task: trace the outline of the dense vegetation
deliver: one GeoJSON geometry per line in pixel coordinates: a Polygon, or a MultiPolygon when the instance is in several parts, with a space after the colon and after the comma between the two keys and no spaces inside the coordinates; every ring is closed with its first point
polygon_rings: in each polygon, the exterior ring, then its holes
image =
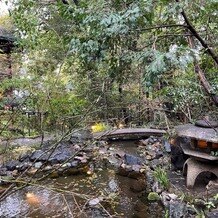
{"type": "MultiPolygon", "coordinates": [[[[218,203],[217,184],[213,177],[214,167],[204,162],[206,169],[200,165],[192,172],[191,164],[199,161],[190,158],[187,162],[187,156],[183,152],[188,145],[208,152],[205,159],[214,159],[217,153],[216,133],[208,142],[201,136],[195,139],[181,138],[173,139],[173,127],[178,124],[192,122],[203,117],[198,123],[211,126],[205,118],[218,119],[218,79],[217,75],[218,57],[218,29],[217,16],[218,0],[134,0],[13,0],[5,2],[11,6],[9,15],[0,16],[0,199],[0,217],[45,217],[127,217],[147,217],[151,216],[178,217],[205,217],[215,216],[218,203]],[[154,130],[148,131],[140,141],[126,141],[110,142],[94,136],[87,129],[95,132],[123,127],[147,127],[163,128],[170,131],[154,130]],[[184,174],[191,175],[195,180],[198,168],[213,170],[201,174],[203,185],[208,183],[204,191],[196,190],[192,192],[185,188],[184,174]],[[14,41],[12,52],[2,50],[2,27],[6,34],[3,38],[14,41]]],[[[193,186],[187,178],[187,188],[193,186]]],[[[131,139],[140,134],[129,134],[131,139]]],[[[200,159],[204,159],[204,155],[200,153],[200,159]]]]}
{"type": "Polygon", "coordinates": [[[138,125],[167,126],[180,122],[192,122],[196,119],[207,114],[217,116],[218,95],[217,58],[217,16],[218,0],[212,0],[208,1],[150,0],[133,1],[129,0],[107,0],[51,1],[19,0],[14,2],[10,13],[16,33],[18,52],[14,58],[20,68],[15,70],[13,79],[5,80],[0,87],[4,90],[11,88],[18,91],[22,97],[20,101],[27,109],[46,113],[46,119],[41,119],[37,123],[38,129],[64,128],[87,125],[97,122],[104,122],[114,125],[122,122],[128,125],[138,125]]]}

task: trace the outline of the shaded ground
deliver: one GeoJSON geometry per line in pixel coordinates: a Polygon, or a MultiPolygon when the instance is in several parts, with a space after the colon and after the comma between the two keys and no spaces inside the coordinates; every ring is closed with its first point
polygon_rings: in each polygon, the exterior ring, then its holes
{"type": "Polygon", "coordinates": [[[176,172],[174,171],[170,171],[169,174],[170,181],[172,185],[172,187],[182,193],[187,193],[193,197],[191,198],[200,198],[203,196],[205,196],[206,199],[207,194],[206,187],[207,183],[205,182],[203,178],[201,178],[197,179],[195,185],[193,189],[188,189],[186,186],[186,180],[184,176],[183,176],[181,171],[176,172]]]}

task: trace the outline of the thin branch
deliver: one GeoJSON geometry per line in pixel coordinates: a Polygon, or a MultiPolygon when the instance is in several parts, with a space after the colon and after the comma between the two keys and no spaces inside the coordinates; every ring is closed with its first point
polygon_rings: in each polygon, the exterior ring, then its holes
{"type": "Polygon", "coordinates": [[[164,25],[155,26],[144,28],[133,30],[136,31],[143,31],[155,29],[168,28],[177,28],[175,27],[187,28],[188,26],[187,25],[177,24],[162,24],[164,25]]]}
{"type": "MultiPolygon", "coordinates": [[[[181,14],[184,19],[185,22],[187,26],[186,26],[190,31],[206,50],[208,54],[212,57],[216,64],[217,66],[218,64],[218,57],[215,53],[209,46],[206,41],[202,38],[196,30],[195,28],[189,20],[184,10],[182,10],[181,14]]],[[[180,0],[176,0],[176,2],[180,2],[180,0]]]]}
{"type": "Polygon", "coordinates": [[[101,203],[99,203],[100,207],[104,210],[107,215],[112,218],[113,217],[104,207],[101,203]]]}
{"type": "MultiPolygon", "coordinates": [[[[216,106],[218,106],[218,97],[214,91],[213,90],[213,89],[210,84],[206,78],[205,74],[201,68],[197,60],[195,58],[194,63],[194,68],[195,72],[198,76],[203,87],[206,92],[210,97],[212,99],[216,106]]],[[[195,47],[193,38],[191,37],[189,37],[188,40],[190,48],[194,48],[195,47]]]]}
{"type": "Polygon", "coordinates": [[[81,214],[83,213],[82,209],[80,207],[74,195],[72,195],[74,200],[74,202],[76,206],[79,210],[81,214]]]}
{"type": "Polygon", "coordinates": [[[95,196],[92,196],[88,195],[80,193],[79,193],[72,191],[65,190],[58,188],[50,187],[43,185],[32,182],[28,182],[24,180],[12,179],[13,180],[2,179],[2,181],[7,182],[9,182],[15,184],[21,184],[26,186],[27,185],[33,186],[45,189],[56,192],[61,193],[71,194],[76,196],[82,199],[87,200],[89,201],[91,197],[92,198],[95,196]]]}
{"type": "Polygon", "coordinates": [[[72,218],[74,217],[69,205],[64,194],[62,194],[62,196],[67,206],[69,212],[72,218]]]}

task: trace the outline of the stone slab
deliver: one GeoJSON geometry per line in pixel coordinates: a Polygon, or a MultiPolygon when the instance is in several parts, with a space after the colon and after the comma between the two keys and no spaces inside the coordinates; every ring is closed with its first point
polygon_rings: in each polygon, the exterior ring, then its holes
{"type": "Polygon", "coordinates": [[[167,132],[164,130],[155,129],[145,128],[124,128],[120,129],[110,130],[109,131],[94,133],[93,135],[95,139],[111,139],[115,138],[117,139],[121,139],[126,136],[129,136],[131,139],[136,138],[136,139],[141,137],[158,136],[162,136],[167,132]]]}
{"type": "Polygon", "coordinates": [[[187,175],[186,180],[186,184],[188,188],[193,188],[194,185],[197,178],[200,174],[204,172],[208,172],[212,173],[216,176],[218,176],[218,166],[215,164],[210,163],[212,162],[203,162],[199,161],[194,158],[189,158],[184,165],[183,172],[184,175],[187,175]]]}
{"type": "Polygon", "coordinates": [[[196,126],[192,124],[187,124],[185,125],[180,125],[175,127],[175,131],[176,130],[178,136],[188,137],[199,140],[204,140],[209,142],[218,143],[218,128],[205,128],[196,126]]]}
{"type": "Polygon", "coordinates": [[[211,155],[202,151],[195,150],[191,148],[190,147],[190,146],[186,144],[182,144],[179,146],[181,146],[184,153],[185,154],[189,156],[197,158],[203,160],[218,162],[218,157],[216,156],[211,155]]]}

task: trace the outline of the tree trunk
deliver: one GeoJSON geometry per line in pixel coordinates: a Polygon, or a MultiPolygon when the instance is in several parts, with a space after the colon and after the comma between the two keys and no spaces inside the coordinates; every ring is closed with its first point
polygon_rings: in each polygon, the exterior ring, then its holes
{"type": "MultiPolygon", "coordinates": [[[[190,29],[189,30],[193,35],[201,44],[205,49],[208,54],[212,57],[217,66],[218,66],[218,57],[215,53],[211,47],[210,48],[206,41],[202,38],[194,27],[189,20],[184,10],[182,10],[181,14],[187,26],[186,28],[190,29]]],[[[176,2],[180,2],[180,0],[176,0],[176,2]]]]}
{"type": "MultiPolygon", "coordinates": [[[[202,38],[189,20],[184,10],[182,10],[181,14],[186,24],[188,29],[193,35],[201,44],[205,49],[208,54],[212,57],[216,65],[217,67],[218,65],[218,57],[215,53],[212,48],[209,47],[206,41],[202,38]]],[[[218,105],[218,96],[214,93],[213,89],[207,80],[203,71],[200,67],[200,66],[196,59],[195,62],[195,72],[197,73],[203,87],[215,104],[217,107],[218,105]]],[[[189,37],[189,44],[191,48],[193,48],[195,47],[193,38],[189,37]]],[[[180,2],[180,0],[176,0],[176,2],[180,2]]]]}
{"type": "MultiPolygon", "coordinates": [[[[207,93],[213,101],[214,102],[217,107],[218,105],[218,96],[214,93],[213,89],[207,80],[205,75],[203,71],[200,67],[200,66],[196,59],[194,62],[195,67],[194,68],[194,69],[200,80],[202,85],[207,93]]],[[[190,35],[188,39],[189,43],[189,44],[191,48],[195,48],[194,41],[192,37],[190,35]]]]}

